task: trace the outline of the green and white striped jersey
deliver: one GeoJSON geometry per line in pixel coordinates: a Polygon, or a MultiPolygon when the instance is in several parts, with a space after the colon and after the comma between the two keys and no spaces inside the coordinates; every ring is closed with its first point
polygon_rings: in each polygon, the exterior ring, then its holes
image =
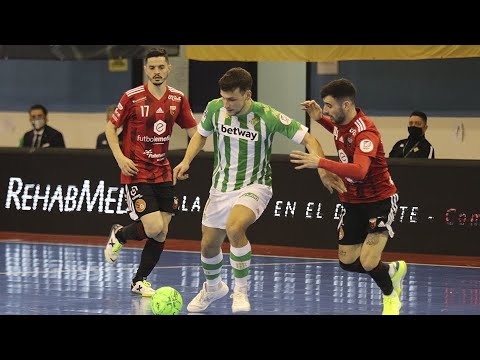
{"type": "Polygon", "coordinates": [[[250,111],[246,114],[238,116],[229,116],[224,108],[222,97],[209,102],[197,129],[201,136],[207,137],[213,133],[214,149],[214,169],[212,177],[212,187],[221,192],[234,191],[255,183],[272,186],[272,172],[270,162],[273,137],[276,132],[280,133],[297,143],[301,143],[308,130],[305,126],[283,114],[271,107],[262,103],[253,101],[253,105],[250,111]]]}

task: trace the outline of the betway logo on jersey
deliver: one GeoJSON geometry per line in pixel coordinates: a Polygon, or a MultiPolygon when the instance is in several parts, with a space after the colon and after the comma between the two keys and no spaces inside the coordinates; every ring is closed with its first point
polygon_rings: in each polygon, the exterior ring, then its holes
{"type": "Polygon", "coordinates": [[[220,124],[219,132],[224,135],[235,138],[240,139],[248,140],[252,141],[256,141],[258,137],[258,132],[246,129],[243,129],[223,124],[220,124]]]}
{"type": "Polygon", "coordinates": [[[169,135],[165,137],[161,137],[153,136],[155,137],[143,136],[137,135],[137,141],[141,142],[152,143],[150,142],[157,143],[161,143],[166,142],[170,140],[170,135],[169,135]]]}

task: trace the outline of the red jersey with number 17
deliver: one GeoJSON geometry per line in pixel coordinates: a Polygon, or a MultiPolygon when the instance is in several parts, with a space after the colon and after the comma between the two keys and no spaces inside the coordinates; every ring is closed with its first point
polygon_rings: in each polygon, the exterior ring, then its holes
{"type": "Polygon", "coordinates": [[[368,171],[364,179],[360,181],[345,177],[344,182],[348,192],[339,195],[342,202],[351,203],[366,203],[380,201],[389,197],[396,193],[397,189],[390,176],[380,135],[374,123],[363,113],[361,109],[357,108],[357,114],[348,124],[342,125],[338,125],[333,123],[330,118],[324,116],[318,121],[323,127],[334,135],[335,144],[338,152],[339,160],[343,163],[353,163],[354,154],[361,154],[370,157],[371,161],[368,171]]]}
{"type": "Polygon", "coordinates": [[[121,184],[142,183],[159,183],[172,181],[172,173],[170,164],[167,156],[169,143],[175,122],[182,128],[191,128],[197,125],[188,100],[182,92],[168,86],[164,95],[159,99],[153,96],[148,89],[147,84],[145,84],[125,92],[112,116],[111,121],[117,128],[123,125],[123,138],[122,153],[135,163],[139,171],[136,175],[131,177],[121,174],[121,184]]]}

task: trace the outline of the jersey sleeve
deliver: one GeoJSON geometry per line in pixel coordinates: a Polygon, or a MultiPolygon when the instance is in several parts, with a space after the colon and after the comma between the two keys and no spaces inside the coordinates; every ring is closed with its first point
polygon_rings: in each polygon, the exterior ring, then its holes
{"type": "Polygon", "coordinates": [[[186,129],[192,128],[196,126],[197,124],[190,106],[188,99],[184,96],[183,97],[181,107],[180,115],[177,117],[176,122],[181,128],[186,129]]]}
{"type": "Polygon", "coordinates": [[[328,131],[331,133],[333,133],[334,129],[334,125],[331,120],[330,118],[323,116],[319,119],[321,120],[314,120],[321,125],[328,131]]]}
{"type": "Polygon", "coordinates": [[[110,120],[117,128],[121,127],[124,123],[133,105],[130,99],[126,93],[124,93],[121,99],[112,115],[111,119],[110,120]]]}
{"type": "Polygon", "coordinates": [[[214,101],[210,101],[207,105],[205,109],[200,122],[197,127],[197,131],[204,137],[206,137],[210,136],[213,132],[214,128],[213,123],[213,115],[215,111],[216,107],[214,105],[214,101]]]}
{"type": "Polygon", "coordinates": [[[279,133],[285,136],[296,143],[300,144],[308,131],[308,128],[296,120],[290,118],[286,115],[280,112],[269,106],[264,107],[265,114],[265,118],[266,124],[270,131],[279,133]]]}
{"type": "Polygon", "coordinates": [[[355,137],[356,146],[354,155],[358,154],[365,155],[372,158],[375,158],[377,153],[379,142],[380,144],[380,138],[374,133],[370,131],[363,131],[355,137]]]}

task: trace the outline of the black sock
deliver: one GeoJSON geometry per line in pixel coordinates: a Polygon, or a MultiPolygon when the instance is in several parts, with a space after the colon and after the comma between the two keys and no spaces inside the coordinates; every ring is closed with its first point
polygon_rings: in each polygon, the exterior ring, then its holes
{"type": "Polygon", "coordinates": [[[158,262],[162,253],[164,248],[165,242],[159,242],[153,239],[148,238],[141,255],[141,260],[136,274],[132,281],[133,281],[134,285],[137,281],[143,281],[151,272],[158,262]]]}
{"type": "Polygon", "coordinates": [[[380,261],[378,265],[373,269],[367,272],[372,278],[376,283],[385,295],[391,295],[393,291],[393,285],[388,271],[390,266],[380,261]]]}
{"type": "Polygon", "coordinates": [[[144,239],[147,237],[144,230],[143,223],[139,220],[136,221],[124,227],[119,231],[115,234],[120,243],[124,244],[129,240],[135,240],[139,241],[144,239]]]}

